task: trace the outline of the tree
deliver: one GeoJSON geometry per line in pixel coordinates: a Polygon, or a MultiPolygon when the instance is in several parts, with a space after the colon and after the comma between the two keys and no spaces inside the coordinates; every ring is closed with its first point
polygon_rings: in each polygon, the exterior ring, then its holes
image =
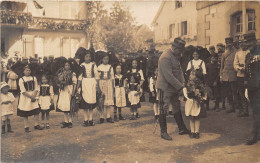
{"type": "Polygon", "coordinates": [[[131,14],[129,8],[126,8],[119,3],[121,2],[115,2],[112,7],[111,10],[110,14],[107,20],[103,22],[103,25],[102,40],[107,49],[109,50],[113,49],[117,54],[121,52],[126,53],[132,52],[138,50],[135,48],[134,37],[134,19],[131,14]]]}

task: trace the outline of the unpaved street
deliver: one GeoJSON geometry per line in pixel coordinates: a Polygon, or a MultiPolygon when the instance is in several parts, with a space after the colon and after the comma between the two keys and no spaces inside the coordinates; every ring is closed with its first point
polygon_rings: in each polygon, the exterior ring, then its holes
{"type": "MultiPolygon", "coordinates": [[[[79,114],[79,121],[74,120],[73,129],[60,129],[60,123],[64,117],[61,113],[51,112],[51,129],[40,131],[33,130],[33,117],[30,118],[32,133],[25,133],[23,127],[23,122],[22,118],[15,116],[12,117],[12,121],[14,133],[2,135],[2,147],[1,151],[2,157],[2,162],[185,162],[239,162],[243,163],[256,162],[260,162],[260,142],[252,146],[244,146],[245,138],[249,134],[248,130],[252,121],[252,117],[246,118],[237,118],[235,114],[226,114],[223,110],[222,112],[208,111],[208,117],[201,120],[201,139],[191,139],[186,135],[182,136],[178,135],[177,126],[172,116],[168,116],[168,128],[169,134],[173,137],[173,141],[166,141],[160,138],[160,131],[159,124],[155,134],[152,134],[155,122],[151,103],[142,103],[142,108],[140,108],[141,118],[136,121],[130,121],[129,119],[111,124],[99,124],[98,117],[96,117],[96,127],[82,127],[83,117],[81,111],[79,114]]],[[[125,108],[124,112],[125,116],[129,118],[129,109],[125,108]]],[[[184,118],[188,127],[188,119],[184,118]]]]}

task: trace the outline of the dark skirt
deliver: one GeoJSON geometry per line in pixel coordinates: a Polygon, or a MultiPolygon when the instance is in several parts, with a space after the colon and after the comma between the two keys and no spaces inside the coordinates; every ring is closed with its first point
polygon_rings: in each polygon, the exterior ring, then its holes
{"type": "Polygon", "coordinates": [[[21,117],[26,117],[36,115],[38,115],[40,112],[41,111],[40,108],[36,108],[30,111],[26,111],[20,110],[18,107],[17,111],[17,115],[21,117]]]}
{"type": "Polygon", "coordinates": [[[41,108],[41,113],[48,113],[53,110],[55,110],[54,105],[51,105],[49,109],[47,110],[42,110],[41,108]]]}
{"type": "Polygon", "coordinates": [[[63,111],[58,108],[56,108],[56,112],[57,112],[70,113],[70,111],[63,111]]]}
{"type": "Polygon", "coordinates": [[[98,106],[97,105],[96,103],[92,104],[87,103],[82,97],[82,100],[80,101],[79,108],[85,110],[90,109],[94,109],[98,106]]]}

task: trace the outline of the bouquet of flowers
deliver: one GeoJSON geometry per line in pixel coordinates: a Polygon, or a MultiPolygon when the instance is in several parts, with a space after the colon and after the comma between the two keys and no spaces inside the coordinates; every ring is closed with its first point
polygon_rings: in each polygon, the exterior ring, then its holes
{"type": "Polygon", "coordinates": [[[189,78],[189,79],[186,85],[187,85],[187,92],[188,98],[190,98],[196,100],[199,104],[203,103],[204,100],[206,100],[207,92],[206,94],[207,90],[203,81],[200,77],[198,77],[195,71],[191,71],[189,78]]]}
{"type": "Polygon", "coordinates": [[[59,89],[64,89],[65,85],[68,85],[72,83],[72,73],[71,71],[67,71],[63,69],[65,68],[61,68],[58,72],[58,76],[57,85],[61,88],[59,89]]]}

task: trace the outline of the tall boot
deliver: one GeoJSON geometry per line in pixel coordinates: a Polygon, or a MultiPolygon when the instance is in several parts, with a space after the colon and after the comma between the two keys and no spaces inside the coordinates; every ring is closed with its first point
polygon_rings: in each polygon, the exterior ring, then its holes
{"type": "Polygon", "coordinates": [[[12,129],[11,128],[10,119],[7,119],[7,132],[12,133],[13,133],[12,129]]]}
{"type": "Polygon", "coordinates": [[[190,132],[186,127],[183,120],[182,115],[180,110],[178,113],[174,114],[174,117],[179,129],[179,135],[189,134],[190,132]]]}
{"type": "Polygon", "coordinates": [[[167,140],[172,140],[172,138],[168,135],[167,130],[166,115],[167,114],[160,114],[159,116],[159,120],[161,131],[161,138],[167,140]]]}
{"type": "Polygon", "coordinates": [[[5,125],[6,121],[3,121],[2,128],[2,134],[5,134],[5,125]]]}

